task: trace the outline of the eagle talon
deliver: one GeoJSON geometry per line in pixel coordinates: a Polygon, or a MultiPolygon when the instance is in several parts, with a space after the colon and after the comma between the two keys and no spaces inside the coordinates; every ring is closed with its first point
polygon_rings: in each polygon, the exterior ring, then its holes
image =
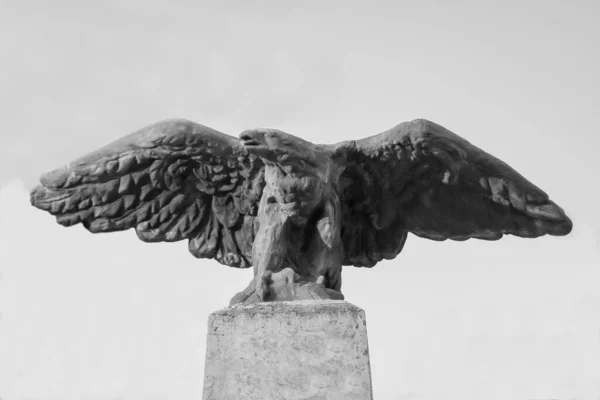
{"type": "Polygon", "coordinates": [[[255,292],[259,298],[262,302],[271,300],[272,294],[272,290],[270,289],[270,285],[272,281],[272,275],[273,275],[271,271],[265,271],[260,275],[255,278],[255,292]]]}
{"type": "Polygon", "coordinates": [[[254,277],[248,286],[242,291],[233,296],[229,304],[231,306],[238,304],[247,304],[268,301],[271,294],[270,286],[272,273],[269,270],[264,273],[254,277]]]}

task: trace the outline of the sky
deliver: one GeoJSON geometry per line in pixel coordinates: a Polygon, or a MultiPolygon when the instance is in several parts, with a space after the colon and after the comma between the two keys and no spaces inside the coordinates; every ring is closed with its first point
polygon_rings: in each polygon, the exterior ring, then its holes
{"type": "Polygon", "coordinates": [[[184,117],[233,135],[252,127],[274,127],[320,144],[374,135],[399,123],[421,117],[435,121],[510,164],[562,206],[575,223],[571,236],[534,239],[506,238],[499,241],[435,242],[411,236],[400,256],[370,269],[343,268],[345,299],[366,311],[375,399],[387,400],[541,399],[600,400],[600,212],[598,208],[598,111],[600,107],[600,3],[592,1],[461,1],[454,2],[252,1],[53,1],[0,1],[0,114],[0,399],[5,400],[37,399],[152,400],[201,398],[207,317],[250,281],[251,271],[233,269],[189,256],[185,243],[151,244],[139,242],[132,231],[94,236],[80,227],[62,228],[50,216],[29,206],[28,193],[38,176],[144,126],[165,118],[184,117]]]}

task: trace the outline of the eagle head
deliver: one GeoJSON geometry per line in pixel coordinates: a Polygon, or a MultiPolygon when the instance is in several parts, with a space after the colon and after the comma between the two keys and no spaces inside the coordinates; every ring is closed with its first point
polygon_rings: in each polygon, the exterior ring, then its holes
{"type": "Polygon", "coordinates": [[[300,138],[276,129],[252,129],[243,131],[240,135],[239,139],[244,148],[251,154],[254,154],[262,159],[267,164],[274,164],[278,165],[284,169],[294,173],[310,173],[316,175],[321,175],[327,168],[328,163],[323,151],[317,146],[300,138]]]}

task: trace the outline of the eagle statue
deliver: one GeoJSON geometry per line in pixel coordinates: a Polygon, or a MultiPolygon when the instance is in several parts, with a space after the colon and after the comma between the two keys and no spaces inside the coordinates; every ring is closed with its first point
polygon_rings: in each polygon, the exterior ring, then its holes
{"type": "Polygon", "coordinates": [[[304,299],[343,299],[341,288],[341,266],[372,267],[382,260],[395,258],[401,251],[409,233],[432,240],[499,239],[506,234],[530,238],[546,235],[567,235],[573,224],[561,208],[549,199],[548,195],[506,164],[438,124],[422,119],[405,122],[376,136],[329,145],[314,144],[276,129],[253,129],[242,132],[238,139],[188,120],[172,119],[156,123],[124,137],[61,168],[43,175],[31,195],[32,205],[53,214],[61,225],[68,226],[80,223],[92,233],[119,231],[134,228],[140,240],[147,242],[174,242],[188,239],[190,253],[198,258],[212,258],[225,265],[240,268],[253,267],[254,278],[246,288],[232,298],[231,304],[304,299]]]}

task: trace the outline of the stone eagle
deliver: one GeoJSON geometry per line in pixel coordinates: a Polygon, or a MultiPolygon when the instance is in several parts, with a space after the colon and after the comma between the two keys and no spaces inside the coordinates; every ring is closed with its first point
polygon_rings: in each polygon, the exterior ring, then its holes
{"type": "Polygon", "coordinates": [[[155,123],[41,177],[41,184],[31,192],[32,205],[56,215],[57,222],[67,227],[80,223],[92,233],[119,231],[134,228],[140,240],[147,242],[172,242],[188,240],[190,253],[197,258],[211,258],[231,267],[254,269],[254,278],[247,288],[233,297],[231,303],[320,298],[341,300],[341,266],[372,267],[382,260],[395,258],[401,251],[409,233],[432,240],[498,239],[507,234],[531,238],[546,235],[567,235],[573,224],[561,208],[549,199],[548,195],[506,164],[438,124],[422,119],[406,122],[376,136],[329,145],[317,145],[275,129],[256,129],[243,131],[238,139],[188,120],[174,119],[155,123]]]}

